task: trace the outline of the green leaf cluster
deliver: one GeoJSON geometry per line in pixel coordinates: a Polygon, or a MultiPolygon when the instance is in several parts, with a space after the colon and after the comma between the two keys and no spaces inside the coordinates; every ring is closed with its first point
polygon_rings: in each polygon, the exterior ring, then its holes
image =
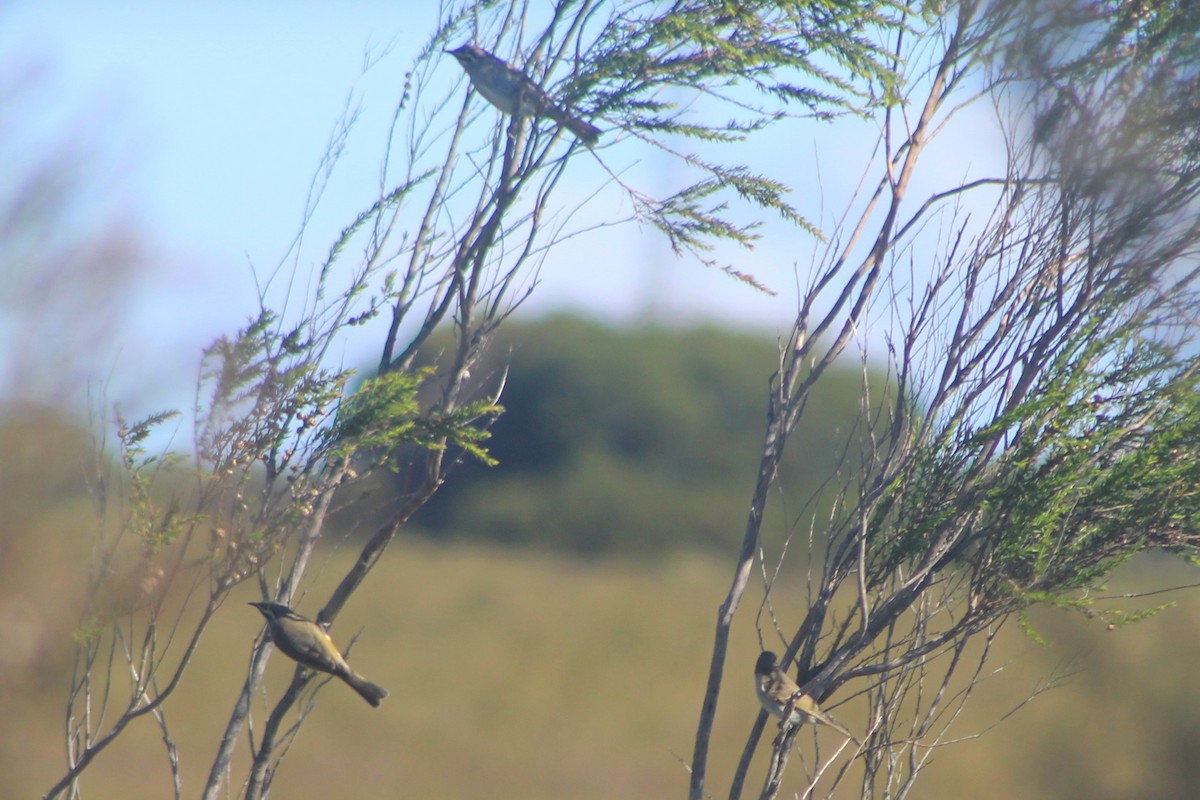
{"type": "Polygon", "coordinates": [[[220,469],[243,469],[253,462],[263,462],[272,474],[280,473],[304,447],[304,440],[316,432],[343,394],[350,372],[325,370],[316,366],[315,344],[298,330],[282,334],[277,315],[265,309],[233,337],[219,337],[204,353],[200,386],[209,388],[207,398],[197,397],[198,443],[200,457],[220,469]]]}
{"type": "Polygon", "coordinates": [[[1108,331],[1098,317],[1057,354],[1036,391],[985,425],[943,433],[937,445],[916,456],[908,473],[891,486],[873,521],[873,552],[885,570],[937,556],[940,570],[965,574],[976,602],[1019,609],[1035,603],[1084,609],[1090,606],[1089,594],[1120,564],[1141,551],[1160,549],[1189,556],[1200,550],[1200,396],[1200,365],[1179,346],[1170,347],[1141,338],[1129,328],[1108,331]]]}
{"type": "Polygon", "coordinates": [[[491,466],[496,463],[482,444],[491,436],[487,428],[475,425],[480,419],[498,416],[504,409],[488,400],[475,401],[448,411],[435,409],[425,414],[421,413],[420,390],[437,372],[433,367],[424,367],[410,372],[393,370],[366,380],[343,405],[336,428],[337,442],[331,450],[332,457],[341,458],[356,452],[374,452],[386,462],[396,450],[409,446],[430,450],[444,450],[448,447],[459,448],[481,463],[491,466]]]}

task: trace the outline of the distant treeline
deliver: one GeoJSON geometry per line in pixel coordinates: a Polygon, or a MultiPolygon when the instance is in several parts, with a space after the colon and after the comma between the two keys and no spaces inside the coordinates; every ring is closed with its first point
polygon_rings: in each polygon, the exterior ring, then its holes
{"type": "MultiPolygon", "coordinates": [[[[709,325],[688,327],[639,326],[618,328],[574,317],[556,316],[538,322],[506,324],[475,378],[485,384],[509,369],[501,404],[507,409],[494,426],[487,446],[499,466],[464,463],[416,518],[413,526],[434,537],[471,537],[586,554],[651,554],[682,547],[729,547],[740,541],[764,432],[769,381],[779,361],[779,344],[768,336],[709,325]]],[[[815,513],[817,533],[841,478],[857,464],[863,376],[860,363],[821,378],[821,386],[791,440],[783,472],[784,493],[765,529],[770,536],[808,535],[815,513]]],[[[384,502],[404,492],[405,475],[393,475],[375,490],[384,502]]],[[[885,387],[883,376],[873,376],[871,385],[885,387]]]]}

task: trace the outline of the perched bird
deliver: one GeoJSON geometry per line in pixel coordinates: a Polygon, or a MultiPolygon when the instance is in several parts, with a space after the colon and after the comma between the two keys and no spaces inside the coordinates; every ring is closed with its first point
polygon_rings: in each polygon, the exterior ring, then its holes
{"type": "Polygon", "coordinates": [[[387,690],[367,680],[353,671],[329,636],[320,625],[296,613],[284,604],[273,602],[251,602],[266,618],[271,640],[280,651],[306,667],[333,675],[344,681],[374,707],[378,707],[383,699],[389,695],[387,690]]]}
{"type": "Polygon", "coordinates": [[[770,714],[782,720],[790,706],[791,712],[787,722],[796,725],[806,722],[828,725],[852,740],[856,745],[861,744],[847,729],[823,711],[812,697],[802,692],[794,680],[778,667],[776,655],[769,651],[763,651],[755,664],[756,694],[763,708],[770,714]]]}
{"type": "Polygon", "coordinates": [[[530,115],[538,117],[548,117],[563,125],[588,146],[595,144],[601,132],[598,128],[570,113],[557,105],[545,91],[520,70],[474,44],[466,44],[456,49],[446,51],[456,59],[467,73],[474,87],[486,100],[506,114],[518,116],[530,115]]]}

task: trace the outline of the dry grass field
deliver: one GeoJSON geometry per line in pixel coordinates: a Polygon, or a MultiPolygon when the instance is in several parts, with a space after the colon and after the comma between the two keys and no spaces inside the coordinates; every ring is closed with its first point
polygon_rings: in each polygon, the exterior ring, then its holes
{"type": "MultiPolygon", "coordinates": [[[[644,565],[620,561],[585,562],[529,552],[401,540],[342,614],[333,634],[340,641],[362,629],[351,659],[359,671],[392,690],[381,709],[372,710],[342,684],[327,685],[275,782],[274,797],[550,798],[683,797],[715,613],[730,571],[711,557],[686,556],[644,565]]],[[[986,734],[939,751],[916,789],[915,797],[1190,797],[1199,773],[1191,752],[1200,728],[1200,682],[1195,678],[1200,646],[1200,597],[1183,594],[1180,606],[1147,621],[1113,631],[1064,612],[1041,612],[1035,620],[1050,644],[1037,646],[1012,625],[991,665],[996,671],[954,730],[966,737],[988,726],[1058,667],[1079,670],[1062,687],[1045,694],[986,734]]],[[[194,796],[203,780],[260,623],[247,591],[224,606],[166,714],[180,749],[185,796],[194,796]]],[[[8,675],[0,684],[0,797],[40,797],[64,763],[60,738],[64,658],[48,657],[41,675],[8,675]]],[[[713,797],[722,797],[756,709],[749,676],[758,650],[754,596],[742,610],[720,708],[710,771],[713,797]]],[[[167,797],[171,790],[161,742],[154,726],[144,723],[100,757],[87,777],[86,798],[167,797]]],[[[1142,584],[1151,568],[1186,580],[1189,572],[1175,565],[1142,564],[1115,583],[1142,584]]],[[[292,672],[277,653],[268,668],[267,693],[275,697],[292,672]]],[[[865,727],[862,711],[850,702],[836,712],[852,728],[865,727]]],[[[323,573],[331,582],[347,554],[323,555],[323,573]]],[[[298,608],[311,614],[329,581],[320,581],[298,608]]],[[[794,759],[788,789],[800,787],[803,762],[794,759]]],[[[260,697],[254,723],[262,725],[266,698],[260,697]]],[[[838,741],[823,731],[820,742],[827,748],[838,741]]]]}

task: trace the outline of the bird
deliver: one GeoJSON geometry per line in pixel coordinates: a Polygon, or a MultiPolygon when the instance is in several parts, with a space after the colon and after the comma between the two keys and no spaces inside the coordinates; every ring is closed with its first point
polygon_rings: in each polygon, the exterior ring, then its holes
{"type": "Polygon", "coordinates": [[[794,680],[779,668],[775,652],[763,651],[755,664],[756,693],[761,705],[768,713],[782,721],[786,712],[791,709],[785,724],[798,725],[806,722],[828,725],[852,740],[857,746],[861,742],[843,726],[822,710],[814,699],[802,691],[794,680]]]}
{"type": "Polygon", "coordinates": [[[330,674],[341,679],[357,692],[373,707],[378,707],[389,692],[385,689],[367,680],[353,671],[327,633],[321,626],[297,613],[284,604],[275,602],[250,602],[265,616],[271,639],[279,650],[305,667],[330,674]]]}
{"type": "Polygon", "coordinates": [[[601,133],[600,129],[563,109],[536,83],[523,72],[479,46],[469,43],[447,52],[455,58],[467,73],[475,89],[494,106],[504,113],[517,116],[530,115],[550,118],[566,127],[589,147],[596,143],[601,133]]]}

